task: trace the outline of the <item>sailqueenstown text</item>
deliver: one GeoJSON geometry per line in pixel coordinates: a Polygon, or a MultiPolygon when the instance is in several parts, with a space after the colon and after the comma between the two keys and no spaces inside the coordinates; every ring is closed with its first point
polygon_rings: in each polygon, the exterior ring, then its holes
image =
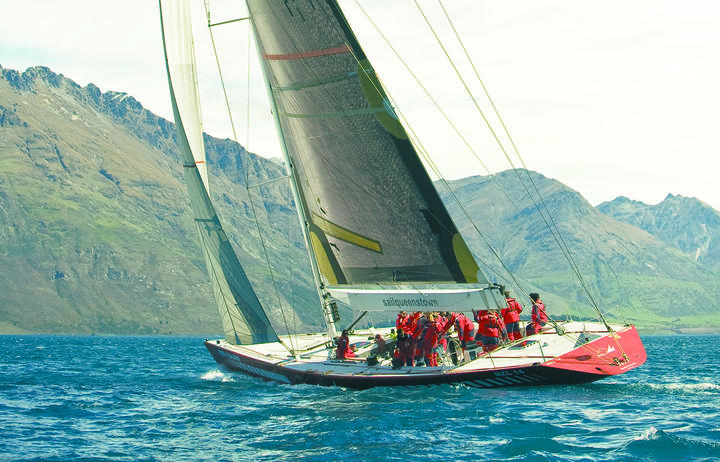
{"type": "Polygon", "coordinates": [[[390,306],[405,307],[435,307],[439,306],[438,300],[434,299],[417,298],[409,299],[396,299],[391,297],[387,299],[383,299],[383,303],[386,307],[390,306]]]}

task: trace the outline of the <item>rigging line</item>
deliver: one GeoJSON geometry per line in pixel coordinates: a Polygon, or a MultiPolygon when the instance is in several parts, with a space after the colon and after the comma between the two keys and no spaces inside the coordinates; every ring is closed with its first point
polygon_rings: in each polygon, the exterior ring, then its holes
{"type": "Polygon", "coordinates": [[[472,154],[484,168],[488,174],[493,184],[505,197],[512,205],[518,208],[518,205],[508,193],[506,189],[502,188],[498,183],[495,176],[485,164],[481,158],[452,121],[439,104],[426,88],[404,60],[364,9],[358,4],[357,0],[354,0],[356,4],[388,46],[413,78],[436,108],[441,114],[472,154]]]}
{"type": "MultiPolygon", "coordinates": [[[[231,109],[220,62],[211,25],[211,20],[209,6],[209,0],[205,0],[204,4],[208,25],[208,29],[218,71],[225,102],[233,134],[233,138],[237,143],[238,137],[236,131],[231,109]]],[[[243,166],[243,170],[246,170],[243,164],[243,160],[241,156],[241,165],[243,166]]]]}
{"type": "MultiPolygon", "coordinates": [[[[477,70],[477,69],[451,19],[441,0],[437,0],[444,13],[446,18],[454,33],[456,38],[473,70],[478,81],[481,85],[486,96],[503,128],[505,133],[513,148],[525,171],[526,175],[532,184],[543,206],[547,211],[548,216],[550,220],[567,251],[567,255],[571,266],[577,266],[567,245],[545,202],[543,197],[529,172],[527,167],[507,127],[477,70]]],[[[607,326],[599,307],[589,289],[585,284],[584,279],[578,268],[577,275],[587,295],[603,321],[603,323],[607,326]]]]}
{"type": "MultiPolygon", "coordinates": [[[[513,200],[505,189],[499,186],[494,174],[488,168],[470,145],[445,112],[418,78],[407,63],[405,61],[365,10],[355,1],[356,5],[365,16],[395,55],[415,81],[453,129],[458,136],[465,144],[488,173],[493,184],[498,188],[511,204],[517,206],[516,202],[513,200]]],[[[488,264],[476,256],[483,264],[500,278],[506,279],[496,271],[488,264]]],[[[520,292],[527,293],[516,279],[515,283],[520,292]]],[[[439,178],[443,178],[437,167],[433,167],[433,170],[439,178]]],[[[419,137],[413,133],[416,145],[422,145],[419,141],[419,137]]],[[[405,120],[405,126],[412,130],[404,115],[402,120],[405,120]]],[[[432,164],[427,153],[423,154],[428,163],[432,164]]],[[[453,194],[455,200],[462,209],[462,205],[458,198],[453,194]]],[[[477,231],[477,227],[472,219],[469,220],[477,231]]],[[[393,101],[396,110],[400,112],[398,105],[393,101]]],[[[446,188],[452,192],[452,189],[446,184],[446,188]]],[[[392,100],[390,93],[386,92],[389,98],[392,100]]],[[[505,270],[512,274],[506,267],[505,270]]],[[[380,79],[376,72],[379,81],[380,79]]]]}
{"type": "Polygon", "coordinates": [[[449,54],[426,15],[416,0],[413,0],[416,6],[448,60],[453,68],[466,91],[471,98],[476,108],[482,117],[505,156],[515,171],[529,196],[530,196],[543,219],[553,235],[557,243],[579,280],[591,302],[603,321],[605,325],[609,328],[601,313],[598,305],[587,287],[573,258],[552,217],[534,182],[527,172],[526,172],[536,190],[536,191],[547,211],[548,217],[556,229],[554,229],[550,225],[529,191],[518,171],[515,167],[508,153],[495,132],[484,113],[478,104],[449,54]]]}
{"type": "MultiPolygon", "coordinates": [[[[494,176],[476,152],[469,144],[462,134],[453,123],[442,108],[432,96],[425,86],[421,83],[419,79],[399,53],[392,45],[388,39],[357,0],[354,1],[356,5],[368,20],[409,73],[423,90],[430,100],[464,143],[490,175],[493,180],[494,176]]],[[[432,167],[437,176],[445,182],[445,187],[450,191],[453,197],[470,221],[470,222],[486,243],[487,241],[464,208],[459,200],[447,183],[437,167],[426,152],[422,155],[432,167]]],[[[412,132],[417,144],[421,146],[419,142],[419,137],[415,134],[407,120],[402,114],[405,125],[412,132]]],[[[504,264],[492,247],[488,245],[505,269],[511,276],[515,280],[514,276],[504,264]]],[[[507,194],[508,193],[500,188],[512,203],[514,203],[507,194]]],[[[516,281],[517,287],[523,291],[521,285],[516,281]]],[[[400,112],[398,106],[393,102],[396,110],[400,112]]],[[[488,268],[492,269],[487,263],[483,262],[488,268]]],[[[390,93],[386,92],[391,99],[390,93]]],[[[503,277],[498,274],[499,277],[503,277]]]]}
{"type": "MultiPolygon", "coordinates": [[[[463,51],[467,60],[471,66],[477,79],[481,86],[496,115],[499,122],[500,122],[507,137],[526,171],[527,176],[533,184],[537,192],[539,188],[535,185],[534,181],[527,171],[528,169],[518,150],[512,137],[497,108],[477,70],[477,69],[466,48],[461,38],[441,0],[437,0],[444,13],[447,20],[453,31],[455,36],[463,51]]],[[[518,206],[510,197],[506,190],[498,186],[496,181],[492,182],[501,190],[514,206],[518,206]]],[[[491,177],[494,181],[494,176],[492,173],[491,177]]],[[[528,222],[529,222],[529,218],[525,217],[528,222]]]]}
{"type": "MultiPolygon", "coordinates": [[[[252,30],[250,25],[247,29],[248,29],[248,38],[247,43],[248,43],[246,64],[247,62],[247,75],[246,100],[247,102],[246,107],[246,151],[249,157],[250,139],[250,85],[251,73],[250,62],[252,39],[252,30]]],[[[246,185],[249,185],[249,173],[246,169],[246,185]]]]}
{"type": "MultiPolygon", "coordinates": [[[[293,283],[293,278],[294,272],[289,270],[290,300],[290,305],[292,313],[293,331],[297,334],[298,331],[297,326],[297,308],[295,305],[295,286],[293,283]]],[[[288,269],[292,268],[291,259],[293,249],[291,231],[292,223],[297,221],[292,215],[292,213],[288,213],[287,216],[288,241],[287,246],[287,267],[288,269]]]]}
{"type": "Polygon", "coordinates": [[[439,104],[431,95],[425,86],[421,83],[419,79],[400,55],[398,51],[392,46],[389,40],[372,19],[362,6],[358,2],[358,0],[354,0],[355,3],[395,55],[425,93],[436,108],[442,115],[465,145],[473,154],[489,174],[490,170],[485,164],[466,139],[439,104]]]}
{"type": "MultiPolygon", "coordinates": [[[[283,305],[277,285],[267,249],[260,226],[251,192],[248,187],[249,172],[242,155],[242,150],[239,153],[242,168],[246,176],[245,186],[252,212],[254,221],[257,229],[266,262],[268,267],[275,292],[286,329],[290,332],[284,312],[283,305]]],[[[213,32],[210,26],[210,13],[208,5],[208,0],[205,0],[204,5],[208,23],[208,27],[216,63],[220,79],[227,110],[235,143],[240,147],[230,105],[223,76],[213,32]]],[[[290,341],[292,350],[288,350],[292,355],[295,348],[292,344],[292,340],[290,336],[290,341]]],[[[247,148],[244,149],[248,153],[247,148]]]]}
{"type": "MultiPolygon", "coordinates": [[[[465,216],[473,227],[481,237],[483,241],[513,280],[517,288],[524,292],[522,286],[511,271],[509,270],[500,256],[477,226],[467,210],[463,205],[440,171],[436,164],[430,156],[422,143],[402,112],[397,108],[398,113],[403,120],[413,136],[421,154],[433,171],[438,177],[441,182],[451,195],[465,216]]],[[[501,274],[496,271],[482,259],[475,255],[476,258],[499,277],[505,279],[501,274]]],[[[483,274],[487,280],[488,278],[483,274]]]]}
{"type": "MultiPolygon", "coordinates": [[[[505,133],[524,169],[527,171],[528,169],[505,123],[479,74],[473,60],[471,58],[462,40],[441,0],[437,1],[443,11],[448,22],[452,29],[454,34],[464,53],[467,60],[471,66],[476,77],[482,88],[496,115],[498,120],[501,124],[505,133]]],[[[539,189],[530,175],[526,174],[533,185],[546,210],[549,210],[542,196],[539,192],[539,189]]],[[[548,211],[548,215],[556,229],[557,227],[552,218],[552,216],[548,211]]],[[[564,239],[561,238],[564,244],[564,239]]]]}
{"type": "MultiPolygon", "coordinates": [[[[213,27],[242,21],[247,20],[250,18],[248,17],[240,17],[242,18],[231,19],[233,20],[228,20],[216,23],[209,23],[208,25],[209,27],[213,27]]],[[[207,0],[206,0],[206,4],[207,2],[207,0]]]]}
{"type": "MultiPolygon", "coordinates": [[[[525,293],[525,290],[509,268],[505,264],[500,256],[481,231],[459,199],[452,188],[442,174],[440,170],[420,140],[417,134],[409,123],[403,112],[397,106],[393,99],[393,105],[395,106],[398,113],[405,123],[413,137],[420,153],[436,175],[447,191],[449,192],[460,209],[486,245],[491,251],[504,269],[509,274],[516,286],[521,292],[525,293]]],[[[499,277],[506,280],[501,274],[494,270],[489,264],[479,257],[475,256],[482,263],[499,277]]],[[[393,98],[388,93],[389,98],[393,98]]]]}
{"type": "MultiPolygon", "coordinates": [[[[263,234],[261,230],[254,203],[251,197],[251,192],[247,190],[252,212],[256,225],[264,255],[268,268],[273,286],[285,327],[288,332],[290,342],[292,347],[292,336],[290,336],[290,329],[285,314],[284,306],[279,291],[278,286],[272,266],[263,234]]],[[[294,354],[294,350],[290,352],[294,354]]]]}

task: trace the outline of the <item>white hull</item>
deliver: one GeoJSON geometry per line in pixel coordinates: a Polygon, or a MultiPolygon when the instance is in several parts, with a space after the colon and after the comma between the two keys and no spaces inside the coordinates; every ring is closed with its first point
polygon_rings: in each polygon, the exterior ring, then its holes
{"type": "Polygon", "coordinates": [[[295,356],[290,355],[285,347],[279,342],[251,345],[233,345],[221,340],[207,341],[206,345],[217,361],[231,369],[259,377],[286,383],[307,383],[363,388],[398,385],[405,386],[462,382],[472,386],[495,387],[590,382],[607,376],[621,374],[644,363],[646,355],[634,326],[613,326],[614,333],[609,333],[601,323],[566,322],[561,324],[564,330],[562,336],[552,329],[504,345],[488,354],[478,350],[478,357],[471,352],[456,365],[448,354],[441,355],[438,367],[406,367],[394,369],[390,358],[379,357],[378,363],[370,365],[366,359],[373,347],[371,340],[375,333],[388,337],[390,328],[355,332],[350,338],[351,344],[358,344],[358,359],[342,360],[333,359],[334,349],[323,334],[304,335],[281,338],[283,342],[299,353],[295,356]]]}

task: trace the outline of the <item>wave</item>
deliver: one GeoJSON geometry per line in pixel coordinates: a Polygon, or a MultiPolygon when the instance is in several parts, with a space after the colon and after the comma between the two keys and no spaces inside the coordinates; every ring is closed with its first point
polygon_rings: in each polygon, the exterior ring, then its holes
{"type": "Polygon", "coordinates": [[[651,426],[626,444],[619,452],[623,455],[631,455],[639,457],[646,457],[656,460],[696,460],[700,459],[709,460],[714,460],[720,450],[720,443],[697,437],[690,437],[671,431],[667,431],[651,426]]]}
{"type": "Polygon", "coordinates": [[[234,382],[235,380],[232,375],[224,373],[218,369],[214,369],[205,373],[205,374],[201,376],[202,380],[218,382],[234,382]]]}
{"type": "Polygon", "coordinates": [[[701,393],[703,392],[712,393],[720,391],[720,385],[708,382],[702,382],[698,383],[675,383],[655,384],[651,383],[646,385],[654,390],[661,392],[665,391],[672,393],[701,393]]]}

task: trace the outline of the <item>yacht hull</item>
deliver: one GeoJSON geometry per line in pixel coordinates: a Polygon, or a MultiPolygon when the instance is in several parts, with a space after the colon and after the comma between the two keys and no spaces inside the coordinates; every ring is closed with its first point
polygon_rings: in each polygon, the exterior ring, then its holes
{"type": "MultiPolygon", "coordinates": [[[[340,360],[315,357],[311,354],[294,357],[272,354],[270,347],[232,345],[220,340],[207,340],[205,345],[218,363],[230,370],[267,380],[291,384],[307,384],[361,389],[389,386],[420,386],[461,383],[479,388],[581,384],[624,373],[645,363],[646,354],[635,327],[628,326],[611,333],[606,333],[584,343],[580,339],[583,333],[566,333],[547,332],[528,337],[461,365],[448,367],[409,367],[397,369],[381,364],[371,366],[360,360],[340,360]],[[559,354],[552,342],[561,337],[569,344],[582,343],[574,348],[567,348],[559,354]],[[539,347],[541,356],[536,354],[535,347],[539,347]],[[550,352],[542,352],[543,345],[550,352]]],[[[326,357],[329,350],[323,347],[326,357]]]]}

